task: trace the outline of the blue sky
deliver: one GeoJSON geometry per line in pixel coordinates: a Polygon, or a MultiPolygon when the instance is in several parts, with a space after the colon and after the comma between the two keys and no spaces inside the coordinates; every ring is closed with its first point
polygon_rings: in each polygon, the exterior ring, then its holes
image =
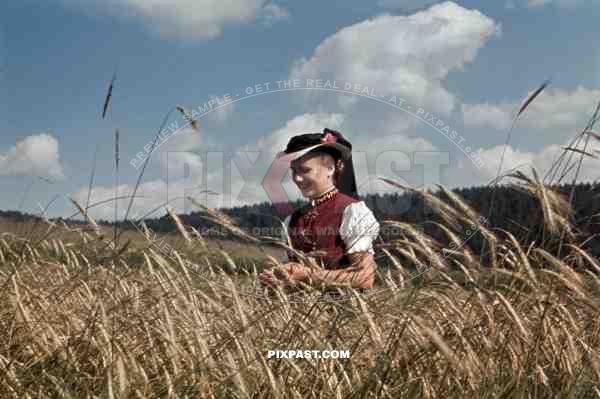
{"type": "MultiPolygon", "coordinates": [[[[394,177],[416,186],[440,183],[453,187],[483,184],[495,175],[510,118],[522,99],[550,76],[553,81],[518,125],[506,154],[506,168],[522,164],[547,169],[558,147],[583,127],[600,96],[600,53],[595,43],[600,4],[583,0],[533,0],[437,2],[417,0],[343,1],[289,1],[233,0],[226,5],[216,0],[46,0],[11,0],[0,5],[0,188],[0,209],[18,209],[25,189],[30,188],[20,209],[34,212],[58,195],[48,212],[52,217],[76,212],[66,199],[69,195],[85,202],[94,155],[97,150],[96,184],[91,200],[103,200],[114,194],[113,133],[117,127],[121,133],[120,194],[130,193],[139,172],[128,163],[152,139],[165,113],[178,103],[195,110],[212,97],[243,95],[247,86],[287,79],[320,79],[368,86],[386,99],[394,95],[431,114],[458,133],[483,163],[479,167],[449,139],[418,119],[384,103],[346,93],[302,90],[270,93],[242,100],[199,118],[200,130],[184,128],[171,137],[151,159],[140,191],[146,197],[133,205],[140,213],[197,187],[221,188],[221,199],[206,198],[216,205],[231,206],[269,199],[260,184],[275,155],[293,134],[321,131],[324,126],[338,129],[352,140],[357,151],[368,151],[364,162],[354,159],[366,180],[362,192],[386,190],[374,180],[377,176],[394,177]],[[206,151],[229,151],[239,171],[221,170],[206,158],[206,151]],[[115,67],[118,73],[108,118],[100,120],[102,102],[115,67]],[[415,152],[431,152],[432,159],[416,163],[415,152]],[[244,151],[261,152],[255,164],[249,163],[244,151]],[[398,151],[397,161],[392,155],[375,160],[384,151],[398,151]],[[231,177],[230,181],[219,183],[219,176],[231,177]],[[449,164],[439,164],[447,152],[449,164]],[[52,179],[51,185],[37,176],[52,179]]],[[[93,209],[97,217],[110,218],[114,211],[110,205],[93,209]]],[[[593,181],[598,164],[590,161],[583,176],[593,181]]],[[[291,198],[300,194],[288,181],[284,186],[291,198]]],[[[171,203],[178,211],[190,211],[182,200],[171,203]]],[[[184,122],[176,112],[170,120],[184,122]]]]}

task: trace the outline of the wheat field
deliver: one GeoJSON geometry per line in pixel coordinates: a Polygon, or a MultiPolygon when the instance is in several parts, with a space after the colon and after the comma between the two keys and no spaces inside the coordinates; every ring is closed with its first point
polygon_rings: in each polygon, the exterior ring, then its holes
{"type": "MultiPolygon", "coordinates": [[[[435,240],[413,226],[396,221],[384,221],[403,228],[403,238],[386,244],[379,252],[393,266],[378,272],[376,289],[361,293],[339,287],[337,299],[316,290],[306,290],[292,298],[282,291],[266,293],[258,284],[255,273],[263,267],[276,267],[278,251],[256,251],[257,241],[247,242],[255,254],[247,267],[237,265],[250,250],[211,245],[178,220],[179,237],[170,237],[174,250],[165,254],[136,232],[137,242],[123,238],[119,247],[110,246],[111,234],[88,217],[88,227],[75,230],[66,225],[49,221],[26,227],[5,225],[0,236],[0,398],[149,398],[236,397],[243,398],[444,397],[513,398],[561,397],[568,398],[600,397],[599,261],[588,254],[569,223],[569,203],[532,178],[516,174],[516,185],[538,199],[548,241],[524,243],[508,232],[497,231],[479,222],[481,216],[448,190],[444,200],[427,193],[421,193],[445,222],[438,224],[448,239],[435,240]],[[349,350],[349,359],[292,359],[267,357],[268,350],[349,350]],[[487,247],[485,258],[460,242],[458,225],[474,225],[487,247]],[[557,253],[545,244],[560,237],[561,248],[557,253]]],[[[219,212],[211,211],[211,216],[220,221],[219,212]]]]}

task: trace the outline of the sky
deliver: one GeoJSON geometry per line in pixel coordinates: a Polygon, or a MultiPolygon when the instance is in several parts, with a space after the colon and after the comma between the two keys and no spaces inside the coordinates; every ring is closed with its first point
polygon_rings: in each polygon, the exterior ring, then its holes
{"type": "MultiPolygon", "coordinates": [[[[546,171],[565,144],[585,127],[600,97],[600,52],[596,44],[600,2],[591,0],[428,1],[424,0],[333,1],[239,0],[5,0],[0,10],[0,209],[69,217],[77,212],[70,199],[91,205],[90,215],[108,220],[124,216],[130,200],[103,201],[131,195],[143,168],[144,173],[129,215],[162,216],[167,205],[182,213],[195,210],[188,197],[208,206],[228,207],[272,200],[271,190],[263,182],[277,154],[294,134],[321,132],[325,127],[339,131],[353,143],[353,160],[360,194],[398,191],[377,178],[384,177],[415,187],[468,187],[490,183],[500,168],[546,171]],[[552,80],[518,121],[505,148],[511,122],[520,104],[547,79],[552,80]],[[108,115],[102,119],[102,107],[112,75],[116,74],[108,115]],[[174,107],[183,106],[197,121],[195,130],[174,107]],[[119,171],[115,166],[115,130],[119,131],[119,171]],[[151,152],[151,143],[160,131],[160,144],[151,152]]],[[[580,176],[589,182],[597,179],[600,162],[590,158],[585,160],[580,176]]],[[[291,200],[301,197],[287,173],[281,184],[291,200]]]]}

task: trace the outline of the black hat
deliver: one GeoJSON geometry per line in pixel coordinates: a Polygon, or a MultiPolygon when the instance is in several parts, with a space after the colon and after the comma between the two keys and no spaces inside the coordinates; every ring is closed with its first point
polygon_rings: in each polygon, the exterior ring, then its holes
{"type": "Polygon", "coordinates": [[[277,158],[287,157],[290,156],[292,160],[298,159],[312,151],[326,152],[332,155],[335,160],[339,159],[343,160],[344,168],[338,176],[335,184],[339,191],[355,198],[358,198],[352,158],[352,144],[339,132],[326,128],[320,133],[308,133],[295,136],[290,139],[285,150],[277,154],[277,158]]]}
{"type": "Polygon", "coordinates": [[[303,134],[292,137],[288,143],[286,149],[282,152],[285,154],[295,154],[293,159],[297,159],[303,156],[310,151],[317,149],[326,151],[330,149],[334,151],[333,156],[337,158],[348,159],[351,155],[352,146],[350,142],[343,137],[341,133],[325,128],[323,133],[311,133],[303,134]]]}

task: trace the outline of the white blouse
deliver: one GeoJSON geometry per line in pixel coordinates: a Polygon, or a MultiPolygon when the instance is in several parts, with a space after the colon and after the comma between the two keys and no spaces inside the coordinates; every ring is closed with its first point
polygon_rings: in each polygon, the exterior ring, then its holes
{"type": "MultiPolygon", "coordinates": [[[[380,225],[370,209],[366,205],[364,201],[359,201],[347,205],[344,209],[342,220],[339,231],[341,237],[347,247],[346,254],[364,251],[374,254],[372,242],[379,235],[380,225]]],[[[288,231],[291,215],[285,218],[284,223],[283,240],[288,241],[288,231]]],[[[287,254],[282,258],[282,262],[288,262],[287,254]]]]}

